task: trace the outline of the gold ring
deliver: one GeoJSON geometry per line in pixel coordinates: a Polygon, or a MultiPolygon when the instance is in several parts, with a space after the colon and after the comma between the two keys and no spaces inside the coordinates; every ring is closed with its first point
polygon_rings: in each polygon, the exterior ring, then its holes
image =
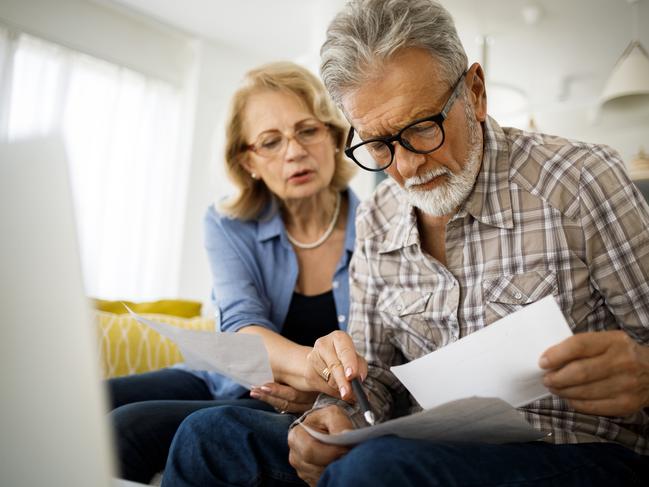
{"type": "Polygon", "coordinates": [[[321,371],[321,375],[323,379],[327,382],[328,382],[331,374],[330,369],[327,367],[326,367],[321,371]]]}

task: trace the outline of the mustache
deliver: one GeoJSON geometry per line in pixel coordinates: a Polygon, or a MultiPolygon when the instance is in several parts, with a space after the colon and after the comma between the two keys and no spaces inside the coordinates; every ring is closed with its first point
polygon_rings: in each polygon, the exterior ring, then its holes
{"type": "Polygon", "coordinates": [[[414,176],[405,180],[404,183],[405,188],[408,189],[414,186],[426,183],[441,175],[452,176],[450,170],[444,167],[433,169],[421,175],[414,176]]]}

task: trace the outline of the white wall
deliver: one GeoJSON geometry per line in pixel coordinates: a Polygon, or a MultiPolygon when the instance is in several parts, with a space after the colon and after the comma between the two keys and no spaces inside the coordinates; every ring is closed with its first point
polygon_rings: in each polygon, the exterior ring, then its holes
{"type": "Polygon", "coordinates": [[[602,110],[598,112],[594,107],[577,107],[558,113],[539,114],[539,130],[584,141],[609,145],[620,153],[627,166],[643,146],[645,151],[649,149],[649,105],[642,105],[633,110],[622,113],[614,110],[602,110]]]}
{"type": "Polygon", "coordinates": [[[223,167],[223,122],[230,98],[246,71],[263,61],[250,53],[204,41],[199,41],[196,86],[196,102],[194,122],[193,143],[186,207],[186,213],[179,283],[179,296],[201,300],[208,304],[211,285],[210,270],[203,244],[203,217],[208,205],[222,198],[231,191],[231,185],[225,178],[223,167]]]}
{"type": "Polygon", "coordinates": [[[120,10],[85,0],[0,0],[0,20],[7,24],[27,33],[106,60],[167,81],[177,86],[182,86],[193,62],[192,47],[188,36],[141,16],[123,14],[120,10]]]}

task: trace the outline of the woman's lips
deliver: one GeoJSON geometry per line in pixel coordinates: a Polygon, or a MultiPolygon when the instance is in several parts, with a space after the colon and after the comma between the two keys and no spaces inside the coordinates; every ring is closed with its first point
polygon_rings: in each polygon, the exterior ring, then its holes
{"type": "Polygon", "coordinates": [[[288,181],[295,184],[299,184],[307,182],[313,178],[314,172],[310,170],[305,170],[297,172],[288,178],[288,181]]]}

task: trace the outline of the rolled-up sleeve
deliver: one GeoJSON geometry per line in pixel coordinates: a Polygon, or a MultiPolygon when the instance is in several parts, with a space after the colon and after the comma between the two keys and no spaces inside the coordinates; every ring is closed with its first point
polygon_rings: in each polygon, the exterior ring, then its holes
{"type": "Polygon", "coordinates": [[[235,332],[248,325],[260,325],[277,332],[281,330],[270,320],[271,304],[265,291],[260,267],[255,254],[255,237],[254,222],[248,223],[223,217],[210,206],[204,219],[205,244],[212,274],[212,301],[216,310],[217,320],[221,331],[235,332]]]}

